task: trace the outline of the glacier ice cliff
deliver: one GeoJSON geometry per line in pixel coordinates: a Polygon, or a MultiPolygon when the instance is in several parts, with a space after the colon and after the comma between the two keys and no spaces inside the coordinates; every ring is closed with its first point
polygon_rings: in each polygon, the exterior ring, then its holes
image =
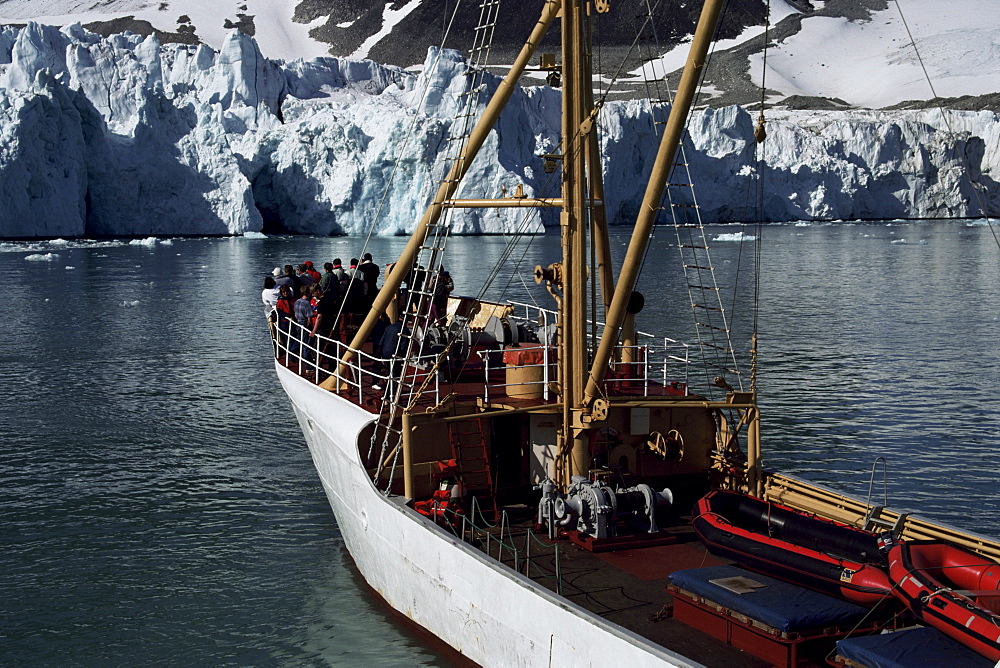
{"type": "MultiPolygon", "coordinates": [[[[285,63],[265,60],[252,38],[233,32],[218,53],[206,46],[160,45],[155,38],[125,34],[102,38],[77,25],[61,28],[31,24],[0,31],[0,237],[240,234],[259,231],[317,234],[363,233],[376,220],[376,234],[403,234],[415,225],[444,172],[443,155],[464,86],[464,67],[457,53],[432,49],[422,75],[368,62],[331,58],[285,63]]],[[[993,112],[786,111],[769,113],[768,141],[760,147],[753,142],[754,118],[738,107],[697,111],[691,119],[685,157],[705,222],[755,219],[750,200],[761,201],[766,221],[995,216],[1000,202],[1000,121],[993,112]]],[[[558,175],[545,173],[540,155],[559,150],[558,92],[545,86],[519,89],[472,167],[460,197],[499,197],[521,185],[530,196],[556,195],[558,175]]],[[[658,141],[648,105],[638,100],[605,103],[600,114],[608,217],[615,224],[630,224],[637,212],[658,141]]],[[[559,223],[551,213],[529,215],[520,209],[473,210],[454,215],[455,230],[466,233],[537,229],[559,223]]],[[[676,203],[687,204],[689,196],[678,192],[676,203]]]]}

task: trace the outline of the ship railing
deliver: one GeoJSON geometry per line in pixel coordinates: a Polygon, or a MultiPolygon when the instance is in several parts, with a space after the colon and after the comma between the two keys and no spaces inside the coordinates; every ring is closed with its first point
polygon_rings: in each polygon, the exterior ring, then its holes
{"type": "MultiPolygon", "coordinates": [[[[514,319],[535,323],[540,327],[557,322],[558,318],[557,312],[550,309],[543,308],[533,304],[512,301],[507,304],[511,308],[510,317],[514,319]]],[[[637,338],[641,340],[657,340],[662,337],[646,332],[636,331],[637,338]]],[[[606,323],[599,320],[595,321],[587,319],[588,326],[593,325],[602,330],[606,323]]],[[[677,345],[687,345],[677,342],[677,345]]]]}
{"type": "MultiPolygon", "coordinates": [[[[672,338],[659,336],[638,330],[635,334],[637,343],[632,346],[619,346],[614,361],[609,364],[608,385],[634,384],[636,380],[643,382],[644,394],[649,394],[651,381],[664,387],[687,388],[689,384],[692,346],[672,338]]],[[[510,302],[512,318],[535,323],[544,331],[546,325],[557,322],[558,314],[552,310],[521,302],[510,302]]],[[[587,320],[588,324],[601,331],[605,327],[605,322],[587,320]]],[[[589,353],[593,353],[600,341],[600,334],[595,342],[591,342],[589,353]]]]}
{"type": "Polygon", "coordinates": [[[562,562],[560,544],[539,536],[529,527],[512,528],[508,513],[502,510],[497,521],[492,523],[486,519],[476,497],[472,497],[471,506],[468,513],[460,512],[444,507],[436,507],[431,511],[441,525],[449,529],[464,542],[477,547],[491,558],[510,567],[519,573],[535,581],[554,580],[555,592],[563,594],[562,562]]]}
{"type": "MultiPolygon", "coordinates": [[[[638,346],[619,346],[615,360],[610,363],[605,383],[609,393],[647,396],[662,394],[666,391],[683,394],[689,385],[690,361],[690,346],[665,337],[661,339],[650,338],[638,346]]],[[[500,397],[549,400],[552,383],[557,380],[557,356],[555,347],[538,344],[523,344],[515,348],[509,348],[503,351],[487,350],[477,351],[485,371],[484,399],[487,403],[500,397]]]]}
{"type": "MultiPolygon", "coordinates": [[[[414,357],[406,361],[378,357],[359,350],[346,364],[341,361],[349,346],[338,339],[322,335],[310,336],[310,328],[289,318],[277,324],[272,322],[271,331],[275,358],[281,364],[311,382],[319,385],[331,377],[335,378],[334,386],[339,394],[349,396],[359,404],[363,403],[368,391],[368,399],[396,387],[395,383],[402,383],[404,389],[414,385],[422,385],[438,360],[436,355],[414,357]]],[[[438,374],[434,373],[423,394],[437,403],[441,397],[438,374]]]]}
{"type": "Polygon", "coordinates": [[[498,351],[490,350],[476,351],[483,363],[486,381],[484,385],[484,399],[488,404],[492,398],[506,397],[550,400],[551,383],[557,380],[556,362],[557,356],[554,346],[533,345],[529,344],[505,351],[498,355],[498,351]],[[519,358],[516,362],[510,359],[514,354],[519,358]],[[503,382],[490,380],[503,378],[503,382]]]}
{"type": "Polygon", "coordinates": [[[640,389],[642,396],[662,393],[665,387],[677,392],[685,392],[688,386],[691,363],[690,358],[690,346],[665,337],[659,340],[651,338],[645,343],[631,346],[618,346],[616,357],[609,364],[609,370],[604,379],[610,393],[614,393],[617,388],[623,394],[629,393],[634,394],[640,389]]]}

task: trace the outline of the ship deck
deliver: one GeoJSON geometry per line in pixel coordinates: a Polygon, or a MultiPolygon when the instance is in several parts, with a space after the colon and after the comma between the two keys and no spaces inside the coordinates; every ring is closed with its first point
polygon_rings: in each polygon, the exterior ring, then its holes
{"type": "MultiPolygon", "coordinates": [[[[569,601],[663,647],[707,666],[768,666],[773,665],[674,618],[669,576],[675,571],[731,563],[708,553],[690,525],[690,517],[676,516],[664,530],[675,541],[669,544],[626,548],[603,552],[592,552],[563,537],[551,540],[535,524],[538,509],[530,504],[503,504],[505,522],[495,527],[480,518],[475,529],[470,522],[453,520],[452,530],[464,540],[569,601]]],[[[555,398],[504,391],[508,379],[501,371],[484,369],[458,374],[423,394],[413,406],[419,410],[434,406],[445,397],[458,404],[489,410],[517,410],[556,404],[555,398]]],[[[339,388],[331,391],[376,414],[385,395],[380,372],[370,356],[362,353],[350,376],[340,377],[339,388]]],[[[607,387],[609,397],[684,397],[684,386],[625,377],[607,387]]],[[[318,365],[291,354],[279,356],[277,361],[312,382],[319,383],[337,373],[334,358],[318,365]]],[[[825,665],[825,656],[805,656],[798,665],[825,665]]]]}
{"type": "MultiPolygon", "coordinates": [[[[504,543],[521,545],[531,542],[533,551],[527,568],[523,558],[516,565],[510,557],[500,559],[545,587],[587,610],[677,653],[707,666],[743,666],[754,668],[774,665],[727,644],[706,633],[685,624],[673,617],[673,598],[667,589],[670,574],[679,570],[704,567],[732,562],[710,555],[697,538],[686,517],[678,518],[678,523],[665,529],[677,540],[671,544],[603,552],[593,552],[565,539],[549,541],[534,529],[534,507],[515,506],[504,508],[513,519],[511,527],[504,530],[504,543]],[[538,541],[528,537],[530,532],[538,541]]],[[[495,557],[500,552],[495,542],[479,533],[472,542],[495,557]]],[[[824,656],[805,655],[800,661],[800,666],[825,665],[824,656]]],[[[499,527],[488,530],[496,538],[499,527]]]]}

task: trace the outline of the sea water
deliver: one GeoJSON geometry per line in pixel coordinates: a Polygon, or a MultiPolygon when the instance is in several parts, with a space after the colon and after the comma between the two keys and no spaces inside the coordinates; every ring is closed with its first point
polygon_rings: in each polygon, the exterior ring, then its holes
{"type": "MultiPolygon", "coordinates": [[[[357,258],[363,251],[363,238],[259,238],[1,243],[0,260],[7,337],[0,353],[0,381],[7,390],[0,425],[2,532],[0,536],[0,664],[226,664],[443,665],[448,660],[389,612],[363,584],[344,546],[286,398],[274,377],[260,298],[263,277],[279,264],[357,258]]],[[[989,226],[949,221],[884,225],[786,225],[711,228],[712,259],[746,388],[751,383],[746,353],[755,316],[760,334],[757,382],[761,397],[765,464],[865,498],[875,457],[886,458],[888,503],[997,538],[1000,423],[994,400],[1000,381],[1000,252],[989,226]],[[762,267],[758,286],[750,272],[759,249],[762,267]]],[[[530,278],[533,266],[558,261],[559,239],[544,235],[514,246],[504,236],[450,239],[447,264],[459,294],[476,294],[498,269],[484,295],[552,306],[551,297],[530,278]]],[[[659,229],[643,262],[641,329],[693,341],[693,318],[675,234],[659,229]]],[[[401,251],[405,238],[373,239],[366,249],[383,266],[401,251]]],[[[616,232],[611,241],[616,263],[624,254],[628,237],[616,232]]],[[[875,491],[881,504],[884,485],[880,467],[875,491]]]]}

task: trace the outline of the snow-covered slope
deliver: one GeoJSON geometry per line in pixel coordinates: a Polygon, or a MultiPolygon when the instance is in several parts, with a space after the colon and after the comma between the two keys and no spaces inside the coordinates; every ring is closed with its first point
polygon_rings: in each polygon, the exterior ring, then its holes
{"type": "MultiPolygon", "coordinates": [[[[975,96],[1000,92],[1000,14],[994,0],[905,0],[729,0],[707,77],[718,106],[759,101],[757,87],[763,80],[774,104],[793,96],[798,106],[824,106],[829,98],[856,107],[874,108],[933,97],[916,56],[915,43],[938,95],[946,97],[975,96]],[[765,65],[764,18],[770,17],[765,65]]],[[[104,0],[0,0],[0,24],[22,24],[32,21],[60,26],[78,22],[105,36],[127,29],[146,36],[155,31],[161,42],[203,43],[219,51],[233,26],[254,37],[265,57],[287,61],[328,55],[395,64],[404,68],[421,64],[428,47],[441,45],[465,51],[471,47],[473,27],[479,23],[478,2],[446,3],[426,0],[104,0]]],[[[618,96],[645,95],[639,64],[659,76],[681,68],[701,2],[623,0],[612,4],[612,11],[599,16],[595,38],[601,55],[596,67],[608,77],[625,67],[612,88],[618,96]],[[638,47],[634,41],[646,7],[655,8],[638,47]]],[[[535,21],[541,0],[504,4],[504,28],[494,35],[491,63],[508,62],[535,21]]]]}
{"type": "Polygon", "coordinates": [[[776,102],[790,95],[835,98],[857,107],[878,108],[909,100],[922,100],[943,97],[976,96],[1000,92],[1000,8],[995,0],[952,0],[943,5],[939,0],[908,0],[902,3],[888,2],[864,21],[843,16],[818,14],[804,18],[793,16],[791,20],[801,20],[801,30],[781,40],[768,51],[766,69],[762,52],[749,56],[751,77],[758,86],[762,82],[778,93],[771,98],[776,102]]]}
{"type": "Polygon", "coordinates": [[[309,32],[318,23],[295,21],[295,9],[303,0],[106,0],[102,2],[91,0],[3,0],[0,4],[0,22],[12,24],[34,22],[57,26],[107,21],[127,17],[146,22],[162,32],[182,35],[188,30],[192,31],[197,40],[219,50],[235,25],[251,25],[242,17],[252,17],[253,29],[248,31],[256,38],[262,52],[270,58],[292,60],[298,58],[308,59],[328,55],[329,45],[309,36],[309,32]]]}
{"type": "MultiPolygon", "coordinates": [[[[33,24],[0,32],[0,143],[0,237],[179,234],[238,234],[246,232],[360,233],[377,218],[379,234],[392,234],[413,228],[444,169],[439,159],[465,80],[457,53],[432,50],[420,76],[369,62],[329,58],[280,64],[266,60],[252,39],[233,30],[218,52],[204,46],[160,45],[154,37],[118,36],[105,39],[74,26],[63,30],[33,24]]],[[[948,112],[919,112],[786,112],[772,116],[765,152],[766,216],[772,220],[882,218],[980,215],[968,174],[979,184],[988,211],[997,211],[1000,149],[1000,122],[991,112],[948,112]]],[[[558,91],[542,87],[520,90],[475,164],[464,197],[497,197],[523,183],[528,194],[555,195],[557,181],[544,172],[539,154],[554,152],[558,144],[558,91]]],[[[706,220],[742,220],[754,149],[752,116],[736,106],[696,113],[691,127],[693,149],[688,155],[706,220]]],[[[633,100],[606,104],[601,117],[609,212],[615,224],[632,222],[657,142],[646,105],[633,100]]],[[[467,212],[455,221],[459,232],[493,232],[557,222],[549,219],[524,221],[520,209],[467,212]]]]}

